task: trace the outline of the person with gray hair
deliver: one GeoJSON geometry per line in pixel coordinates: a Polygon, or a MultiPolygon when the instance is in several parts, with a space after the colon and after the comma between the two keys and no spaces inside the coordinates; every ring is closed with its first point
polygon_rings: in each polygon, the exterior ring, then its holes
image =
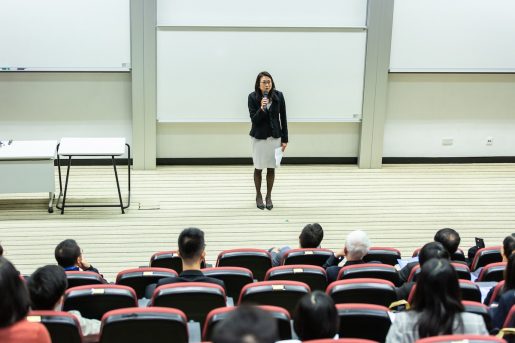
{"type": "Polygon", "coordinates": [[[370,241],[366,233],[361,230],[356,230],[349,233],[346,239],[344,248],[335,255],[329,258],[323,266],[326,270],[329,283],[335,281],[341,268],[345,266],[364,263],[363,258],[368,252],[371,245],[370,241]]]}

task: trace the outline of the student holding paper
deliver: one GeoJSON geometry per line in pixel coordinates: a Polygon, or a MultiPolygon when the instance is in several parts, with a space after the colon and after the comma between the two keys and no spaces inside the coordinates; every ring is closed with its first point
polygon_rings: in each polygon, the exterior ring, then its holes
{"type": "Polygon", "coordinates": [[[285,99],[282,93],[275,89],[275,84],[271,75],[268,72],[264,71],[258,74],[255,84],[255,91],[249,94],[248,99],[248,107],[252,124],[250,135],[252,140],[254,173],[254,180],[256,191],[256,207],[262,210],[265,208],[261,191],[262,175],[262,169],[267,168],[267,191],[265,199],[267,209],[271,210],[273,207],[271,196],[275,175],[276,161],[275,150],[280,147],[283,152],[288,144],[288,134],[285,99]]]}

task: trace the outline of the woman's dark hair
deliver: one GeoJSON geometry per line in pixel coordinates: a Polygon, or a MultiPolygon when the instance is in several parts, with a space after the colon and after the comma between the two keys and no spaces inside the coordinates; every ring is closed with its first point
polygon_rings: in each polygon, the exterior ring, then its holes
{"type": "Polygon", "coordinates": [[[515,249],[515,238],[511,235],[506,237],[505,237],[503,241],[503,250],[504,256],[508,259],[512,254],[515,249]]]}
{"type": "Polygon", "coordinates": [[[456,317],[460,326],[463,327],[463,323],[459,314],[465,310],[461,302],[461,293],[458,278],[455,269],[447,259],[431,259],[423,265],[417,282],[412,305],[413,309],[420,314],[414,329],[418,329],[419,337],[421,338],[442,335],[448,335],[453,333],[453,325],[456,317]]]}
{"type": "Polygon", "coordinates": [[[6,259],[0,256],[0,329],[11,325],[26,317],[29,310],[30,302],[26,286],[19,273],[12,264],[6,259]]]}
{"type": "Polygon", "coordinates": [[[273,96],[275,89],[275,83],[271,74],[266,71],[261,71],[257,76],[255,84],[255,92],[259,99],[260,101],[263,95],[261,92],[260,86],[261,78],[265,76],[270,78],[272,82],[272,86],[268,96],[269,100],[273,96]]]}
{"type": "Polygon", "coordinates": [[[507,263],[505,270],[505,282],[503,290],[506,291],[515,289],[515,254],[512,253],[509,257],[507,263]]]}
{"type": "Polygon", "coordinates": [[[308,340],[326,338],[332,338],[338,333],[339,327],[339,317],[334,302],[330,296],[320,291],[316,291],[305,295],[299,300],[293,316],[294,324],[294,328],[300,340],[308,340]]]}

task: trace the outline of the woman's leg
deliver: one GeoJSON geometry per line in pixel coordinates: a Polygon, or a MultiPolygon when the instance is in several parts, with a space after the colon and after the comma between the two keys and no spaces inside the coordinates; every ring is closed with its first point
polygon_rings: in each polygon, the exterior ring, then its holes
{"type": "Polygon", "coordinates": [[[256,191],[256,205],[258,208],[263,210],[265,207],[263,200],[261,191],[262,175],[262,169],[255,169],[254,172],[254,180],[256,191]]]}
{"type": "Polygon", "coordinates": [[[269,211],[273,208],[273,204],[271,199],[271,195],[274,182],[275,178],[275,169],[273,168],[267,168],[267,177],[266,175],[267,181],[267,186],[266,203],[266,207],[269,211]]]}

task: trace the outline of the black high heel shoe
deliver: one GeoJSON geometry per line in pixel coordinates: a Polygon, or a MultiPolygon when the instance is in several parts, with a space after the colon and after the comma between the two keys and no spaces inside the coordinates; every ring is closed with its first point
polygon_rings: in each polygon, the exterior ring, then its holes
{"type": "Polygon", "coordinates": [[[271,198],[272,197],[266,197],[266,207],[268,210],[272,210],[273,208],[273,204],[271,198]]]}
{"type": "Polygon", "coordinates": [[[258,209],[263,210],[264,210],[265,206],[263,202],[262,196],[256,196],[256,205],[258,209]]]}

